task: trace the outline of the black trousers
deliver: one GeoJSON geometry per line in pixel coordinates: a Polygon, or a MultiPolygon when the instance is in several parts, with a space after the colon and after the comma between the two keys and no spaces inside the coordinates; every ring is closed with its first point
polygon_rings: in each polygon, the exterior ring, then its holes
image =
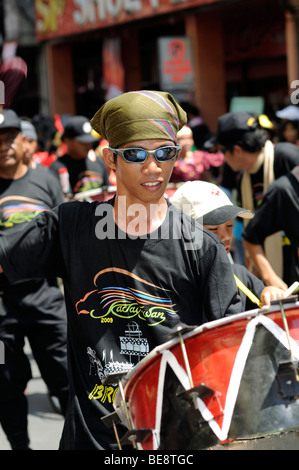
{"type": "Polygon", "coordinates": [[[28,382],[32,378],[30,363],[24,351],[25,337],[27,337],[36,363],[51,395],[58,397],[63,414],[65,414],[68,397],[67,361],[66,346],[67,331],[64,301],[60,291],[55,291],[53,286],[48,286],[49,297],[38,308],[30,303],[27,298],[25,302],[12,300],[10,296],[3,298],[4,311],[0,317],[0,341],[4,342],[5,358],[4,364],[0,364],[0,422],[13,450],[29,448],[28,425],[27,421],[28,409],[27,400],[24,392],[28,382]]]}

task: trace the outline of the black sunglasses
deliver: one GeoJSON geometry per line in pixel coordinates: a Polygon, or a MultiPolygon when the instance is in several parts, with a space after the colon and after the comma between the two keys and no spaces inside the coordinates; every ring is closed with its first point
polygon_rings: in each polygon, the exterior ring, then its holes
{"type": "Polygon", "coordinates": [[[141,148],[136,148],[116,149],[109,146],[108,148],[115,154],[121,156],[126,162],[131,163],[144,163],[149,155],[154,155],[154,156],[158,163],[170,161],[175,159],[182,147],[176,144],[175,146],[167,146],[163,147],[153,150],[148,150],[141,148]]]}

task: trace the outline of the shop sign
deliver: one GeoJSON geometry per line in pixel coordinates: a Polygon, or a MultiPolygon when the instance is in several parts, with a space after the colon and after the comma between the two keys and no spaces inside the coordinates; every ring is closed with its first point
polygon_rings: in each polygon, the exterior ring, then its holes
{"type": "Polygon", "coordinates": [[[104,27],[152,16],[176,11],[197,5],[205,4],[211,2],[211,0],[35,0],[36,24],[36,35],[39,40],[47,39],[75,34],[104,27]]]}
{"type": "Polygon", "coordinates": [[[161,89],[184,91],[190,91],[194,90],[194,70],[192,56],[192,47],[191,38],[187,37],[162,37],[158,39],[159,62],[160,80],[160,85],[161,89]]]}

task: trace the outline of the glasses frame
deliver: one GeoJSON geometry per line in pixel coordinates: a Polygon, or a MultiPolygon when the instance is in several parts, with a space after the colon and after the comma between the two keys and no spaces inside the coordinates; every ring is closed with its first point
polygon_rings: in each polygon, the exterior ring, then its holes
{"type": "Polygon", "coordinates": [[[176,145],[170,146],[171,145],[167,146],[160,147],[154,150],[149,150],[139,147],[126,148],[122,149],[118,148],[113,148],[109,146],[108,147],[113,153],[120,156],[125,161],[128,163],[145,163],[149,155],[154,155],[155,158],[158,163],[164,163],[172,161],[176,158],[182,147],[180,145],[176,145]],[[130,150],[141,150],[147,153],[144,160],[138,161],[131,161],[126,159],[124,155],[124,152],[130,150]],[[167,148],[175,149],[176,151],[175,155],[171,158],[166,160],[160,160],[157,156],[157,152],[160,150],[164,149],[167,148]]]}

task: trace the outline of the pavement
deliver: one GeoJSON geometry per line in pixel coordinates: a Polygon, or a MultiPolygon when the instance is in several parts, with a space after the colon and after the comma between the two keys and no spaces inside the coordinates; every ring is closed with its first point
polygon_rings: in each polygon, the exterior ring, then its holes
{"type": "MultiPolygon", "coordinates": [[[[64,420],[63,416],[56,412],[52,406],[49,400],[46,386],[40,375],[39,370],[35,362],[28,344],[25,345],[25,350],[30,360],[33,378],[29,382],[27,387],[26,394],[28,401],[29,412],[28,419],[29,426],[30,446],[33,450],[57,450],[61,436],[64,420]]],[[[0,425],[0,450],[12,450],[0,425]]]]}

